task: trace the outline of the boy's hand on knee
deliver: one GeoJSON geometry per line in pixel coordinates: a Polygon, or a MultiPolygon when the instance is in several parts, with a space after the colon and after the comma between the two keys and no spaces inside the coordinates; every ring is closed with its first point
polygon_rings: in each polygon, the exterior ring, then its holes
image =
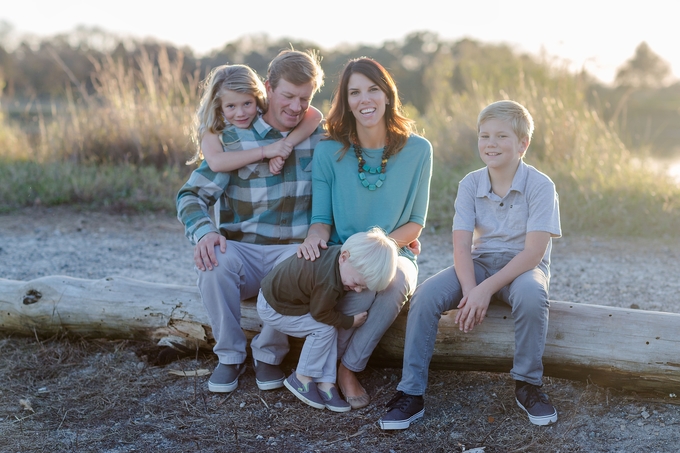
{"type": "Polygon", "coordinates": [[[368,314],[366,311],[361,313],[354,315],[354,321],[353,326],[354,328],[359,327],[365,323],[365,322],[367,318],[368,314]]]}
{"type": "Polygon", "coordinates": [[[459,309],[456,315],[455,322],[459,325],[459,329],[466,333],[472,331],[475,326],[482,323],[486,315],[490,301],[490,297],[476,297],[474,290],[471,293],[463,297],[463,298],[458,306],[459,309]]]}

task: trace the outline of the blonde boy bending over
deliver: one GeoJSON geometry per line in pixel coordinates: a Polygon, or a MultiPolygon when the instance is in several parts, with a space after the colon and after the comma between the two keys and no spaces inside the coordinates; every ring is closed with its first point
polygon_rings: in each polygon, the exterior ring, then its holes
{"type": "Polygon", "coordinates": [[[397,250],[396,243],[379,228],[374,228],[367,232],[355,233],[345,243],[320,250],[320,257],[312,261],[294,255],[280,263],[263,279],[257,305],[258,313],[265,324],[285,334],[305,339],[296,371],[284,380],[284,384],[298,399],[315,408],[345,413],[351,409],[350,404],[340,398],[336,387],[337,347],[338,328],[353,329],[362,325],[368,317],[368,312],[347,315],[336,310],[336,303],[349,291],[383,291],[392,280],[396,272],[397,250]]]}

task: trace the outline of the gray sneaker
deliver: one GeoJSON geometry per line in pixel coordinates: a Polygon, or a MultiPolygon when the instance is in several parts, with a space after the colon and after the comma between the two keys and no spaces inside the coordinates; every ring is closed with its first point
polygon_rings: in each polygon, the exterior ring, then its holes
{"type": "Polygon", "coordinates": [[[537,425],[548,425],[557,421],[558,418],[556,410],[549,400],[547,395],[539,391],[539,387],[531,384],[526,384],[515,391],[516,397],[516,401],[519,407],[524,410],[527,414],[531,423],[537,425]]]}
{"type": "Polygon", "coordinates": [[[254,360],[254,365],[257,385],[260,390],[270,390],[280,388],[284,386],[285,375],[278,365],[272,365],[254,360]]]}
{"type": "Polygon", "coordinates": [[[310,382],[306,384],[302,384],[297,378],[294,371],[289,377],[284,380],[284,384],[298,399],[311,406],[318,409],[324,409],[326,406],[324,401],[320,395],[317,389],[316,383],[310,382]]]}
{"type": "Polygon", "coordinates": [[[341,398],[336,387],[333,387],[327,392],[317,388],[318,392],[324,402],[326,408],[334,412],[347,412],[351,410],[351,405],[347,402],[341,398]]]}
{"type": "Polygon", "coordinates": [[[238,364],[226,365],[218,362],[218,365],[213,372],[208,382],[208,387],[211,392],[224,393],[232,392],[237,388],[239,376],[245,372],[245,364],[238,364]]]}

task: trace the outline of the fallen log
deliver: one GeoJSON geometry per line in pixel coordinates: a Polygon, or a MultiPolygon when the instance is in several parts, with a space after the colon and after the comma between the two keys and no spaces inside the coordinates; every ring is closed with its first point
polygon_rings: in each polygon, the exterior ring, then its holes
{"type": "MultiPolygon", "coordinates": [[[[193,287],[149,283],[126,278],[112,277],[99,280],[88,280],[59,276],[50,276],[26,282],[0,279],[0,334],[43,335],[66,332],[88,338],[135,339],[155,341],[159,344],[177,347],[210,349],[214,343],[209,322],[197,289],[193,287]]],[[[680,393],[680,314],[655,312],[563,302],[551,301],[550,325],[544,358],[545,375],[576,380],[588,380],[599,385],[642,392],[680,393]]],[[[503,304],[491,304],[484,323],[468,334],[461,333],[453,322],[455,310],[443,316],[440,322],[431,368],[476,371],[507,372],[511,368],[514,345],[513,322],[509,307],[503,304]]],[[[406,309],[383,337],[373,355],[372,362],[382,366],[401,367],[406,321],[406,309]]],[[[253,301],[243,301],[241,325],[250,338],[262,328],[253,301]]]]}

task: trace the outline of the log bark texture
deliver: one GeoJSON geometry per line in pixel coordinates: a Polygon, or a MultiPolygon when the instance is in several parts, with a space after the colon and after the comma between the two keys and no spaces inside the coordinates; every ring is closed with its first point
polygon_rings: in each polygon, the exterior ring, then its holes
{"type": "MultiPolygon", "coordinates": [[[[87,338],[136,339],[149,340],[165,345],[210,349],[214,343],[209,322],[197,288],[193,287],[149,283],[126,278],[107,278],[99,280],[88,280],[59,276],[50,276],[26,282],[0,279],[0,334],[50,335],[64,331],[87,338]]],[[[599,385],[641,392],[670,393],[680,394],[680,314],[644,311],[565,302],[551,301],[549,332],[544,357],[545,375],[576,380],[588,380],[599,385]]],[[[485,322],[469,334],[461,333],[453,322],[455,311],[450,312],[441,318],[431,365],[432,369],[508,372],[511,368],[514,346],[513,321],[509,307],[503,304],[491,304],[485,322]]],[[[372,363],[401,368],[406,322],[405,309],[384,336],[372,357],[372,363]]],[[[242,302],[242,327],[250,338],[261,330],[261,324],[253,300],[242,302]]]]}

